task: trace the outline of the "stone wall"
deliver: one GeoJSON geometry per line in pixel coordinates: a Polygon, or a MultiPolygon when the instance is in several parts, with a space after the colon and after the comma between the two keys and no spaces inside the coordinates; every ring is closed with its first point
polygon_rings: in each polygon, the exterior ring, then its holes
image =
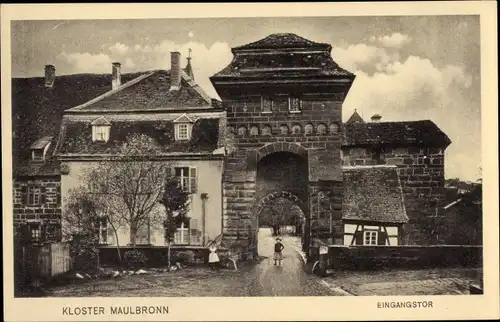
{"type": "Polygon", "coordinates": [[[439,243],[438,236],[433,234],[434,222],[438,222],[442,213],[438,213],[436,219],[436,207],[444,207],[445,199],[444,176],[444,149],[415,147],[386,147],[381,150],[368,147],[342,147],[343,165],[365,165],[388,164],[397,166],[403,190],[406,211],[410,221],[405,227],[406,235],[404,242],[408,244],[432,244],[439,243]]]}
{"type": "MultiPolygon", "coordinates": [[[[29,222],[38,222],[43,225],[55,225],[53,228],[60,231],[61,219],[61,182],[59,177],[42,177],[38,178],[18,178],[14,180],[13,191],[13,203],[14,227],[15,231],[20,228],[22,224],[29,222]],[[29,205],[27,199],[27,193],[28,187],[38,188],[40,192],[38,205],[29,205]]],[[[52,235],[51,239],[59,239],[52,235]]]]}
{"type": "Polygon", "coordinates": [[[328,254],[324,257],[319,255],[319,251],[318,247],[314,247],[309,250],[309,262],[314,262],[320,259],[320,266],[334,269],[361,270],[407,268],[415,269],[422,268],[449,267],[482,267],[483,263],[483,251],[482,246],[449,246],[445,245],[419,246],[359,246],[328,246],[328,254]]]}

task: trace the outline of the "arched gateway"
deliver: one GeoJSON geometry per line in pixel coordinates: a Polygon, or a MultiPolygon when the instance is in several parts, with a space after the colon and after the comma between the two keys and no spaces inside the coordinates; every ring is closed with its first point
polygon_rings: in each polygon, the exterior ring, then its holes
{"type": "Polygon", "coordinates": [[[231,144],[225,165],[223,183],[224,195],[223,244],[228,245],[245,245],[244,240],[248,241],[243,248],[255,250],[257,245],[258,213],[263,201],[273,191],[289,191],[301,201],[306,218],[304,248],[310,244],[311,223],[331,233],[330,237],[334,243],[342,243],[341,207],[343,186],[340,154],[342,133],[341,126],[342,104],[354,80],[354,75],[338,66],[331,58],[331,45],[313,42],[293,34],[274,34],[255,42],[231,49],[235,57],[228,66],[210,78],[227,112],[227,142],[231,144]],[[327,197],[318,202],[319,192],[326,192],[327,197]],[[249,227],[244,235],[238,227],[249,227]]]}

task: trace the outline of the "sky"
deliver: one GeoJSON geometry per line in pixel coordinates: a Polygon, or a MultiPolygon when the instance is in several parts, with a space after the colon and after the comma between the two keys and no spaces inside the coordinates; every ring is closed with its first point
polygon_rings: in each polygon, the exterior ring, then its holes
{"type": "Polygon", "coordinates": [[[332,58],[342,67],[356,74],[356,78],[343,106],[343,120],[346,121],[356,108],[367,122],[374,113],[382,114],[382,121],[405,121],[431,119],[450,137],[452,143],[446,150],[445,177],[474,181],[480,177],[481,158],[480,37],[479,16],[449,16],[331,17],[168,19],[123,20],[12,21],[12,77],[28,77],[43,76],[45,64],[55,64],[57,75],[81,73],[111,73],[111,62],[122,62],[122,73],[156,69],[170,69],[170,51],[178,50],[185,58],[190,47],[195,79],[212,97],[219,98],[208,78],[229,64],[232,58],[231,48],[261,39],[272,33],[292,33],[317,42],[332,44],[332,58]]]}

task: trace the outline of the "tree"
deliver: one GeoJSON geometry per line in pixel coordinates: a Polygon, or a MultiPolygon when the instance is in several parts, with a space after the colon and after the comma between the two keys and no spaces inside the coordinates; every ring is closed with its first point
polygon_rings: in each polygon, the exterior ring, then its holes
{"type": "Polygon", "coordinates": [[[186,219],[186,214],[188,210],[190,198],[190,193],[187,191],[182,189],[177,178],[173,177],[167,178],[165,188],[161,200],[159,201],[165,208],[165,214],[166,214],[164,223],[165,231],[165,237],[168,249],[167,256],[168,270],[171,266],[171,247],[178,224],[186,219]]]}
{"type": "Polygon", "coordinates": [[[100,162],[86,172],[86,179],[91,191],[104,204],[104,208],[114,215],[114,220],[127,225],[130,229],[130,244],[135,248],[137,243],[136,236],[140,228],[148,226],[148,235],[152,226],[161,224],[162,215],[157,208],[162,197],[165,186],[168,166],[166,162],[154,160],[155,157],[161,154],[161,150],[152,138],[142,134],[134,134],[127,137],[126,142],[119,146],[116,152],[112,157],[100,162]]]}

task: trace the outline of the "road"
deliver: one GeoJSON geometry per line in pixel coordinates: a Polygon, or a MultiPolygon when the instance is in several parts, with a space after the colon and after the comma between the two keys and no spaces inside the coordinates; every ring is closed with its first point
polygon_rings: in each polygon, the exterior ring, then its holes
{"type": "Polygon", "coordinates": [[[284,245],[282,266],[275,266],[273,259],[275,238],[271,234],[271,230],[266,228],[259,229],[259,255],[266,258],[248,272],[248,277],[251,282],[247,290],[249,296],[310,296],[333,295],[328,289],[318,283],[317,277],[311,275],[307,275],[304,271],[302,261],[299,255],[291,246],[291,237],[283,237],[283,243],[284,245]]]}
{"type": "Polygon", "coordinates": [[[305,273],[300,255],[292,248],[292,244],[297,244],[296,237],[283,237],[284,248],[282,266],[274,266],[273,258],[275,238],[271,236],[270,229],[262,228],[259,233],[259,253],[264,259],[254,265],[244,265],[236,271],[226,269],[216,272],[206,268],[186,268],[178,272],[128,276],[115,279],[107,279],[89,280],[84,282],[58,286],[54,285],[45,290],[45,294],[39,296],[56,297],[125,297],[129,296],[146,297],[171,297],[214,296],[218,297],[273,296],[321,296],[338,295],[335,291],[321,283],[319,278],[305,273]]]}

